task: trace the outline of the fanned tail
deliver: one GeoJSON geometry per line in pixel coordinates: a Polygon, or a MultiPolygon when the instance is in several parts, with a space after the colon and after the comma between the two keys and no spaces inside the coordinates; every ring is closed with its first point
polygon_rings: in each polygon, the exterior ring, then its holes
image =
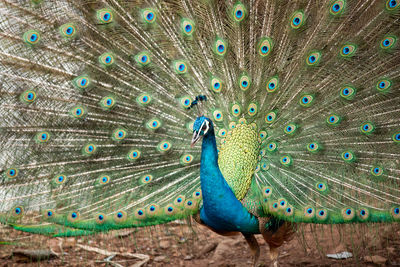
{"type": "Polygon", "coordinates": [[[125,2],[109,0],[104,2],[46,1],[17,2],[3,1],[0,5],[0,77],[1,87],[0,220],[22,230],[38,233],[63,233],[80,234],[163,223],[197,213],[201,202],[200,179],[200,150],[189,146],[195,116],[206,115],[214,121],[220,152],[220,168],[237,197],[250,203],[249,209],[261,216],[275,216],[289,221],[323,223],[368,222],[392,222],[400,219],[399,158],[400,128],[399,1],[278,1],[143,1],[125,2]],[[193,107],[192,102],[200,94],[208,99],[193,107]]]}

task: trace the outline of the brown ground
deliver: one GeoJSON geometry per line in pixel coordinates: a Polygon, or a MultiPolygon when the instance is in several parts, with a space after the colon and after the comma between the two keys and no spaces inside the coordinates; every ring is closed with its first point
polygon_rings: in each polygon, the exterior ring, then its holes
{"type": "MultiPolygon", "coordinates": [[[[179,223],[174,222],[167,226],[119,231],[94,236],[73,238],[53,238],[22,233],[6,228],[0,228],[0,266],[133,266],[137,267],[142,266],[252,266],[252,261],[247,244],[241,235],[230,237],[222,237],[199,225],[188,226],[185,222],[179,223]],[[109,263],[104,262],[108,255],[117,254],[109,263]],[[132,257],[134,253],[141,254],[142,260],[132,257]],[[42,253],[44,258],[37,262],[38,253],[42,253]],[[95,252],[88,251],[94,248],[101,249],[95,252]]],[[[364,226],[349,225],[340,227],[302,226],[292,241],[283,245],[280,250],[279,265],[285,266],[400,266],[400,225],[372,225],[368,228],[364,226]],[[354,254],[351,258],[339,260],[327,258],[326,254],[347,251],[354,254]]],[[[257,237],[261,247],[261,255],[258,266],[270,266],[268,247],[261,236],[257,237]]]]}

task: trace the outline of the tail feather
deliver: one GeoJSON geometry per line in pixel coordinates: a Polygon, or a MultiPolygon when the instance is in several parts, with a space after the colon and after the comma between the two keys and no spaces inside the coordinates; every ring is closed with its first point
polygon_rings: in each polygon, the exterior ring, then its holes
{"type": "MultiPolygon", "coordinates": [[[[193,118],[204,114],[214,121],[219,146],[230,146],[228,139],[235,135],[235,125],[249,124],[259,135],[260,152],[253,180],[258,188],[248,194],[263,212],[260,216],[275,216],[288,221],[326,223],[395,221],[399,219],[400,198],[398,156],[400,133],[399,107],[400,57],[398,41],[400,20],[398,1],[286,1],[272,0],[255,2],[215,1],[177,1],[123,2],[112,0],[104,2],[50,1],[17,2],[9,0],[0,3],[0,80],[1,84],[0,159],[0,221],[19,224],[19,229],[46,233],[48,223],[95,232],[126,227],[151,225],[189,216],[197,212],[201,201],[200,180],[200,150],[190,147],[193,118]],[[188,109],[197,95],[206,95],[207,101],[188,109]]],[[[230,150],[244,153],[245,148],[239,146],[230,150]]],[[[237,166],[220,166],[228,170],[237,166]]]]}

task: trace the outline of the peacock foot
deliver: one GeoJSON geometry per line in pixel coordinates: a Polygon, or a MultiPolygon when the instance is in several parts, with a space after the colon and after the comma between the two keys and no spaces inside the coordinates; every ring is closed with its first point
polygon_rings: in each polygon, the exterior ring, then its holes
{"type": "Polygon", "coordinates": [[[270,258],[272,262],[271,263],[271,267],[276,267],[278,266],[278,262],[279,252],[278,248],[274,247],[271,247],[270,245],[270,258]]]}

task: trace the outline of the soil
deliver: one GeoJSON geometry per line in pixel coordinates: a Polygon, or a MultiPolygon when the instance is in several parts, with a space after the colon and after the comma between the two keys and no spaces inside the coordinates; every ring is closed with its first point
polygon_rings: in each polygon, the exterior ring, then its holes
{"type": "MultiPolygon", "coordinates": [[[[196,224],[191,225],[184,221],[178,221],[166,225],[142,229],[131,229],[111,232],[92,236],[61,238],[48,237],[19,232],[7,227],[0,228],[0,266],[136,266],[252,266],[253,260],[248,246],[242,235],[230,236],[220,236],[204,227],[196,224]]],[[[400,266],[400,225],[396,224],[389,225],[375,224],[367,225],[345,225],[337,226],[299,225],[294,239],[280,247],[279,266],[400,266]],[[336,254],[342,252],[351,252],[351,257],[344,259],[329,259],[326,254],[336,254]]],[[[260,234],[257,238],[262,252],[257,266],[270,266],[269,248],[260,234]]]]}

